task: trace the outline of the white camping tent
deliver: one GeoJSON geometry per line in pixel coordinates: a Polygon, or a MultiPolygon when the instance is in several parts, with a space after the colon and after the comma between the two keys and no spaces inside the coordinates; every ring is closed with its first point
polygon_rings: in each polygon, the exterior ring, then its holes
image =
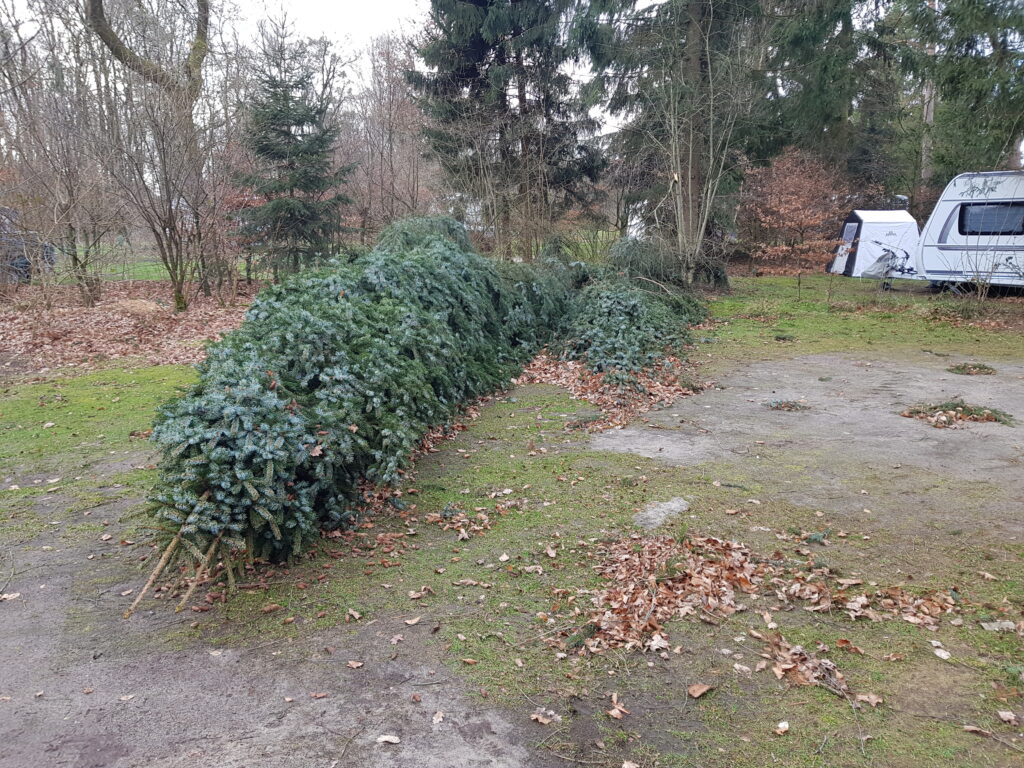
{"type": "Polygon", "coordinates": [[[913,276],[913,260],[919,243],[919,232],[916,220],[906,210],[853,210],[847,218],[840,233],[841,245],[837,248],[836,255],[828,268],[829,272],[848,276],[886,279],[902,274],[913,276]]]}

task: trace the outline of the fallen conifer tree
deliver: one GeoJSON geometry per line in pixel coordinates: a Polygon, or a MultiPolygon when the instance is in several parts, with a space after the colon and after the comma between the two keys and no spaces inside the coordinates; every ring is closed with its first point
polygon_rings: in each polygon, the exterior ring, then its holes
{"type": "Polygon", "coordinates": [[[530,265],[500,265],[474,252],[461,225],[449,219],[429,218],[402,221],[383,232],[375,250],[350,262],[296,275],[259,293],[240,328],[209,348],[195,387],[161,409],[152,436],[162,454],[152,510],[165,545],[156,567],[127,614],[131,613],[164,571],[180,558],[196,565],[193,590],[215,562],[226,562],[229,583],[234,577],[231,565],[254,559],[283,562],[306,551],[324,529],[353,524],[360,508],[360,485],[395,484],[419,442],[431,427],[451,421],[463,404],[507,386],[524,364],[562,329],[588,328],[586,337],[573,337],[568,349],[583,360],[600,360],[608,370],[621,358],[625,374],[656,361],[658,335],[676,345],[682,337],[663,333],[671,324],[681,327],[694,318],[684,312],[674,319],[661,299],[648,305],[642,293],[615,283],[593,285],[581,294],[575,290],[587,276],[562,259],[547,258],[530,265]]]}

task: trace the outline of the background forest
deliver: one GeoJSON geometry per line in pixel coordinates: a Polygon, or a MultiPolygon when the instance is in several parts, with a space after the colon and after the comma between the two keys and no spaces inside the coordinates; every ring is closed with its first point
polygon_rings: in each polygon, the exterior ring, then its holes
{"type": "Polygon", "coordinates": [[[922,219],[944,184],[958,171],[1020,168],[1024,123],[1024,7],[1004,0],[818,0],[814,2],[573,0],[431,0],[424,29],[407,36],[380,36],[365,50],[343,50],[327,39],[300,38],[286,18],[263,22],[257,40],[241,39],[232,9],[219,2],[2,0],[0,15],[0,232],[30,233],[48,245],[56,279],[75,283],[87,306],[101,298],[103,279],[146,276],[169,280],[175,309],[185,309],[191,293],[233,290],[240,280],[292,272],[331,256],[365,250],[388,223],[409,215],[448,214],[464,222],[477,247],[502,259],[531,260],[555,236],[586,260],[626,234],[654,240],[678,282],[721,281],[727,263],[801,269],[821,264],[845,213],[853,207],[905,206],[922,219]]]}

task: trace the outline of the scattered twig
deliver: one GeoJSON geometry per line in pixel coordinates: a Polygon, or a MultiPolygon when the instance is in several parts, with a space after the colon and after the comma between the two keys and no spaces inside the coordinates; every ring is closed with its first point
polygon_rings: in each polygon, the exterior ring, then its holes
{"type": "Polygon", "coordinates": [[[165,550],[159,562],[152,572],[148,580],[131,605],[124,613],[124,618],[129,618],[135,611],[145,595],[157,580],[164,569],[165,569],[181,540],[181,535],[179,531],[171,541],[165,550]]]}

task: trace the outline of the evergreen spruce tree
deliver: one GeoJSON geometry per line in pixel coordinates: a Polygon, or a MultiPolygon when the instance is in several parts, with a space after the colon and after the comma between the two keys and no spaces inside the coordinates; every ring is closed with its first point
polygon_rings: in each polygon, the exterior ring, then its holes
{"type": "Polygon", "coordinates": [[[571,207],[588,205],[604,161],[595,143],[589,141],[597,129],[566,68],[579,55],[565,32],[573,0],[430,0],[430,26],[418,49],[426,69],[409,73],[409,79],[434,127],[428,131],[429,142],[454,188],[471,208],[482,211],[485,225],[493,229],[499,247],[515,239],[521,245],[533,235],[539,235],[571,207]]]}
{"type": "Polygon", "coordinates": [[[252,97],[244,142],[255,158],[257,169],[239,180],[262,201],[242,211],[242,232],[265,254],[274,271],[297,271],[303,266],[333,255],[341,227],[340,208],[350,201],[339,189],[351,169],[335,167],[333,152],[339,131],[332,114],[337,62],[325,40],[296,41],[284,22],[270,22],[262,28],[261,58],[256,91],[252,97]]]}

